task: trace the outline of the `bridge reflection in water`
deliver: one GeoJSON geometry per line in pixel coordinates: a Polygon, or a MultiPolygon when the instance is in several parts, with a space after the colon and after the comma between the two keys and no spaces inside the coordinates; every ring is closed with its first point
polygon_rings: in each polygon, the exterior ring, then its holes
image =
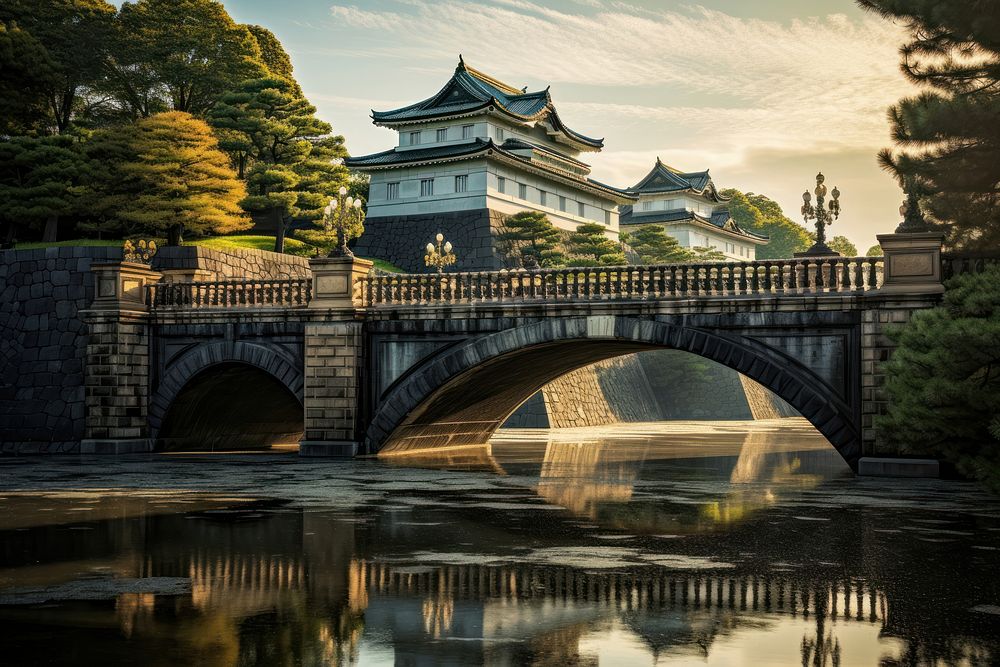
{"type": "MultiPolygon", "coordinates": [[[[540,444],[502,437],[471,466],[504,473],[505,485],[492,492],[398,489],[378,504],[339,509],[309,503],[165,492],[98,499],[93,522],[79,525],[79,495],[5,494],[0,511],[0,614],[10,664],[30,664],[40,651],[57,664],[85,655],[95,662],[123,664],[141,654],[143,664],[403,664],[669,664],[686,661],[780,665],[920,664],[947,657],[954,664],[987,664],[999,655],[997,632],[966,609],[988,569],[977,570],[968,540],[916,552],[886,527],[886,517],[809,504],[843,465],[835,451],[793,437],[783,441],[762,425],[757,433],[713,435],[714,450],[680,454],[638,430],[588,444],[549,438],[540,444]],[[947,556],[972,564],[963,581],[931,572],[933,557],[947,548],[947,556]],[[81,581],[119,581],[110,595],[66,592],[81,581]],[[816,523],[788,515],[790,506],[810,515],[816,523]],[[27,506],[26,520],[10,523],[27,506]],[[683,499],[664,491],[686,489],[683,499]]],[[[382,467],[356,468],[344,475],[397,486],[407,477],[382,467]]]]}

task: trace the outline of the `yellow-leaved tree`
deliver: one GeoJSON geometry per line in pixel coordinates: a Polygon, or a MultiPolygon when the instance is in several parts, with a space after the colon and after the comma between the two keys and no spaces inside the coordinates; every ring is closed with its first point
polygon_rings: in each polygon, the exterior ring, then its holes
{"type": "Polygon", "coordinates": [[[243,182],[237,178],[228,156],[219,149],[217,141],[207,123],[185,112],[173,111],[158,114],[139,120],[131,130],[128,140],[130,158],[119,167],[120,181],[118,186],[133,194],[116,214],[132,233],[144,233],[167,237],[167,245],[180,245],[185,233],[200,235],[227,233],[249,228],[252,223],[239,204],[247,195],[243,182]]]}

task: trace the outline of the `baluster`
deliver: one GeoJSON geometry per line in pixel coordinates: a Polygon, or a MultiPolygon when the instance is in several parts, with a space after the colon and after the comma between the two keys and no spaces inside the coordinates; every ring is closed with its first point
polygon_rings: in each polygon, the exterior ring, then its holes
{"type": "Polygon", "coordinates": [[[869,289],[875,290],[879,288],[878,282],[877,269],[878,258],[868,258],[869,270],[869,289]]]}
{"type": "Polygon", "coordinates": [[[842,286],[845,291],[850,291],[852,286],[851,279],[851,258],[845,258],[840,262],[841,266],[841,272],[842,286]]]}
{"type": "Polygon", "coordinates": [[[750,290],[752,294],[758,294],[760,290],[760,283],[758,266],[755,262],[747,267],[751,270],[751,279],[750,290]]]}
{"type": "Polygon", "coordinates": [[[829,268],[828,279],[827,284],[830,291],[838,291],[840,282],[839,277],[837,274],[839,263],[839,258],[832,258],[828,260],[829,268]]]}
{"type": "Polygon", "coordinates": [[[815,262],[814,288],[818,291],[824,291],[824,279],[823,268],[824,262],[822,258],[817,258],[815,262]]]}
{"type": "Polygon", "coordinates": [[[793,292],[797,291],[798,287],[797,283],[799,264],[793,260],[789,263],[786,263],[789,274],[788,289],[793,292]]]}
{"type": "Polygon", "coordinates": [[[802,271],[802,281],[801,288],[808,291],[813,285],[813,278],[810,259],[806,258],[801,261],[802,271]]]}

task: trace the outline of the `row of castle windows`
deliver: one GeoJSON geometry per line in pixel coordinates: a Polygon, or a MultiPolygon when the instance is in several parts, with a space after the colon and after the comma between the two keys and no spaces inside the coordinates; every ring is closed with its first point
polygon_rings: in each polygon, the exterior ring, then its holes
{"type": "MultiPolygon", "coordinates": [[[[434,178],[420,179],[420,197],[429,197],[434,195],[434,178]]],[[[399,182],[388,182],[386,186],[386,200],[399,200],[399,182]]],[[[468,175],[456,175],[455,180],[455,193],[463,193],[468,191],[468,175]]],[[[528,199],[527,185],[523,183],[517,183],[518,189],[518,198],[524,200],[528,199]]],[[[558,195],[558,209],[563,212],[567,212],[568,200],[566,196],[558,195]]],[[[507,188],[507,179],[503,177],[498,177],[497,181],[499,193],[506,194],[507,188]]],[[[547,191],[539,189],[540,202],[541,206],[548,206],[549,195],[547,191]]],[[[584,202],[576,202],[577,216],[586,217],[586,207],[584,202]]],[[[611,225],[611,211],[604,210],[604,225],[611,225]]]]}
{"type": "MultiPolygon", "coordinates": [[[[471,124],[461,126],[461,136],[462,140],[475,138],[475,126],[471,124]]],[[[411,131],[409,134],[409,145],[418,145],[422,143],[423,131],[411,131]]],[[[449,128],[440,128],[435,131],[435,142],[444,142],[448,140],[448,132],[449,128]]]]}

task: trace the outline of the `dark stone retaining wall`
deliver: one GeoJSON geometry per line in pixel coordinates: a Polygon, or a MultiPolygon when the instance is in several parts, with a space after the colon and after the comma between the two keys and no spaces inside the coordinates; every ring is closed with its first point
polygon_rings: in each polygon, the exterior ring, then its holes
{"type": "MultiPolygon", "coordinates": [[[[57,452],[76,451],[84,434],[85,415],[84,390],[84,365],[88,341],[87,329],[77,312],[88,307],[93,298],[94,282],[90,268],[92,262],[122,259],[120,247],[68,247],[0,251],[0,452],[57,452]]],[[[152,262],[153,269],[198,268],[212,272],[215,279],[308,277],[308,259],[251,249],[217,250],[189,246],[161,249],[152,262]]]]}
{"type": "Polygon", "coordinates": [[[496,236],[503,222],[503,214],[486,208],[469,211],[406,216],[375,217],[366,219],[364,233],[352,249],[359,256],[385,260],[408,272],[428,272],[424,259],[426,245],[434,240],[437,233],[442,233],[453,246],[458,262],[448,270],[463,271],[496,270],[504,267],[504,260],[497,247],[496,236]]]}

